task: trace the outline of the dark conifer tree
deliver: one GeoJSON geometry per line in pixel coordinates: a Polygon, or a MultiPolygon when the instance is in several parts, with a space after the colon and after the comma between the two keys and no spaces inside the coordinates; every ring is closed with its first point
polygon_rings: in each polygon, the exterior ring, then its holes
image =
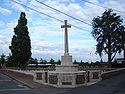
{"type": "Polygon", "coordinates": [[[20,17],[18,21],[18,25],[14,28],[14,33],[16,34],[14,34],[11,42],[11,46],[9,47],[11,51],[13,60],[18,63],[18,66],[22,69],[24,69],[27,65],[27,63],[31,56],[31,46],[30,39],[28,31],[27,22],[27,20],[25,16],[26,16],[24,12],[21,12],[21,13],[20,17]]]}

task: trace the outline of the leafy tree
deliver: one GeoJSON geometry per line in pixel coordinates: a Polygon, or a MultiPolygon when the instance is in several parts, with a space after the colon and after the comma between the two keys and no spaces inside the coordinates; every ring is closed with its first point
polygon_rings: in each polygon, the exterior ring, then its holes
{"type": "Polygon", "coordinates": [[[61,60],[59,59],[57,62],[57,64],[61,64],[61,60]]]}
{"type": "Polygon", "coordinates": [[[55,64],[55,62],[52,58],[49,62],[51,64],[55,64]]]}
{"type": "Polygon", "coordinates": [[[0,60],[1,64],[4,64],[5,62],[5,56],[6,55],[2,54],[0,60]]]}
{"type": "Polygon", "coordinates": [[[120,30],[117,35],[117,46],[119,50],[120,54],[123,50],[124,62],[125,64],[125,28],[122,24],[119,28],[120,28],[120,30]]]}
{"type": "Polygon", "coordinates": [[[6,61],[7,63],[7,67],[17,67],[18,66],[13,60],[11,55],[10,53],[8,57],[7,55],[6,61]]]}
{"type": "Polygon", "coordinates": [[[0,57],[0,63],[2,67],[5,63],[7,61],[5,59],[5,55],[3,53],[0,57]]]}
{"type": "Polygon", "coordinates": [[[119,26],[121,25],[122,21],[121,17],[119,15],[118,17],[116,13],[113,13],[113,10],[109,9],[110,10],[106,10],[102,15],[103,16],[98,16],[95,18],[94,18],[92,22],[93,30],[91,33],[94,38],[96,39],[97,43],[96,47],[96,51],[101,57],[103,52],[108,55],[108,62],[111,63],[111,62],[115,56],[116,54],[119,50],[117,47],[116,39],[117,41],[116,35],[117,35],[119,30],[120,30],[119,26]]]}
{"type": "Polygon", "coordinates": [[[38,61],[36,57],[34,60],[34,65],[35,63],[37,68],[38,66],[38,61]]]}
{"type": "Polygon", "coordinates": [[[38,64],[38,61],[36,57],[34,60],[34,64],[38,64]]]}
{"type": "Polygon", "coordinates": [[[42,61],[45,63],[43,64],[47,64],[47,60],[42,61]]]}
{"type": "Polygon", "coordinates": [[[73,63],[76,64],[77,64],[77,61],[75,59],[73,63]]]}
{"type": "Polygon", "coordinates": [[[37,64],[35,63],[34,62],[34,58],[31,57],[28,62],[28,64],[37,64]]]}
{"type": "Polygon", "coordinates": [[[44,61],[41,57],[40,62],[40,63],[44,63],[44,61]]]}
{"type": "Polygon", "coordinates": [[[25,16],[26,16],[24,12],[21,12],[21,13],[20,17],[18,21],[18,25],[14,28],[14,32],[15,34],[12,39],[11,46],[9,47],[12,53],[12,57],[14,60],[14,61],[18,63],[20,68],[23,69],[27,66],[27,63],[31,56],[31,46],[30,39],[28,31],[27,22],[27,20],[25,16]]]}
{"type": "Polygon", "coordinates": [[[121,26],[121,42],[122,46],[121,47],[123,51],[124,59],[124,64],[125,62],[125,26],[121,26]]]}
{"type": "Polygon", "coordinates": [[[31,57],[28,62],[28,64],[35,64],[35,67],[38,67],[38,61],[36,57],[35,59],[31,57]]]}
{"type": "Polygon", "coordinates": [[[84,63],[81,59],[81,62],[79,63],[84,63]]]}

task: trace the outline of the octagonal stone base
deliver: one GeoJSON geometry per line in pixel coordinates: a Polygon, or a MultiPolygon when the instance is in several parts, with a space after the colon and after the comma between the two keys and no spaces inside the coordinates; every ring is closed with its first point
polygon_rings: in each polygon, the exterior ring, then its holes
{"type": "Polygon", "coordinates": [[[78,65],[74,65],[72,62],[72,56],[61,56],[61,65],[56,65],[56,70],[54,71],[59,72],[77,72],[78,70],[78,65]]]}
{"type": "Polygon", "coordinates": [[[87,81],[86,78],[87,80],[86,75],[87,75],[85,71],[75,72],[54,72],[50,71],[52,72],[48,72],[48,85],[60,88],[72,88],[80,86],[86,85],[87,82],[85,81],[87,81]]]}

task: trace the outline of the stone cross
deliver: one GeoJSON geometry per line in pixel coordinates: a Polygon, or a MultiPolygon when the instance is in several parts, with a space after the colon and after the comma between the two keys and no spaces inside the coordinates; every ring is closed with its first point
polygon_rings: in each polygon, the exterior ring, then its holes
{"type": "Polygon", "coordinates": [[[65,48],[64,52],[64,56],[69,56],[68,41],[68,29],[66,28],[72,28],[70,27],[72,26],[67,24],[67,20],[64,20],[65,24],[66,25],[61,25],[61,28],[65,28],[64,39],[64,48],[65,48]]]}

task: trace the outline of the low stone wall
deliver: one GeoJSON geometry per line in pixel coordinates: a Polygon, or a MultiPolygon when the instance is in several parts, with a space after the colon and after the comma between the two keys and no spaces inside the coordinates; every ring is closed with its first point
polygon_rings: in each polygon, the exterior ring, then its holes
{"type": "MultiPolygon", "coordinates": [[[[55,71],[55,68],[54,67],[42,68],[28,68],[30,67],[26,68],[25,72],[26,71],[55,71]]],[[[21,70],[17,67],[9,67],[6,69],[17,70],[21,70]]]]}
{"type": "Polygon", "coordinates": [[[111,70],[116,70],[116,68],[79,68],[79,71],[89,71],[90,69],[90,71],[94,70],[98,70],[102,72],[113,71],[111,70]]]}
{"type": "Polygon", "coordinates": [[[18,70],[14,70],[6,69],[0,69],[0,73],[7,75],[12,78],[13,78],[22,83],[31,88],[40,88],[45,87],[45,86],[34,81],[33,82],[34,76],[33,74],[35,73],[18,70]]]}
{"type": "Polygon", "coordinates": [[[96,82],[101,81],[101,71],[99,70],[90,70],[88,71],[69,72],[63,72],[47,71],[38,71],[34,72],[34,81],[39,83],[47,85],[47,84],[52,86],[59,87],[75,87],[85,85],[87,85],[87,83],[92,82],[96,82]]]}
{"type": "Polygon", "coordinates": [[[87,72],[88,74],[88,78],[87,76],[88,82],[97,82],[101,80],[101,73],[103,73],[99,70],[88,70],[87,72]]]}
{"type": "Polygon", "coordinates": [[[63,72],[51,71],[47,71],[43,70],[45,71],[38,70],[40,71],[36,70],[35,71],[31,70],[33,71],[26,70],[28,71],[14,70],[8,69],[4,70],[0,70],[0,73],[2,73],[14,78],[14,76],[19,78],[21,81],[22,77],[24,81],[25,79],[25,78],[42,84],[49,85],[57,87],[65,87],[63,88],[71,87],[75,87],[85,85],[87,85],[87,83],[92,82],[96,82],[107,79],[120,74],[125,73],[125,68],[120,69],[107,69],[108,71],[105,71],[105,72],[101,70],[97,69],[93,68],[95,69],[90,68],[92,69],[85,68],[87,69],[83,69],[86,71],[69,72],[63,72]],[[110,71],[108,70],[112,70],[110,71]]]}
{"type": "Polygon", "coordinates": [[[20,71],[20,72],[13,70],[0,70],[0,73],[7,75],[13,78],[16,77],[21,78],[25,78],[31,80],[33,80],[33,75],[32,74],[24,73],[20,71]]]}
{"type": "Polygon", "coordinates": [[[103,80],[108,79],[114,76],[119,75],[123,73],[125,73],[125,68],[121,68],[121,69],[114,70],[102,73],[101,77],[102,79],[103,80]]]}
{"type": "Polygon", "coordinates": [[[68,87],[72,88],[85,85],[87,84],[87,77],[86,79],[87,75],[85,71],[81,72],[48,72],[48,85],[55,86],[53,87],[66,88],[70,88],[68,87]]]}
{"type": "Polygon", "coordinates": [[[46,71],[36,71],[38,72],[34,72],[34,81],[39,83],[46,84],[48,83],[48,72],[46,71]]]}

